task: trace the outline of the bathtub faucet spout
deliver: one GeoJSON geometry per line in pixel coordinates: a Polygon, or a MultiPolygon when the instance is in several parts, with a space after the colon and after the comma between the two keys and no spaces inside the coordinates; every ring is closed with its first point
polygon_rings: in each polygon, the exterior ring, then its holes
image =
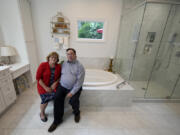
{"type": "Polygon", "coordinates": [[[116,88],[119,89],[121,85],[125,85],[126,83],[126,81],[124,81],[116,85],[116,88]]]}

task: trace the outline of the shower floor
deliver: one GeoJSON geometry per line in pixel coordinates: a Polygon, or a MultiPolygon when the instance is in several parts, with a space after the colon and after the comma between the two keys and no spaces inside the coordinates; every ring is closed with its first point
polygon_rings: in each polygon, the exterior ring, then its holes
{"type": "Polygon", "coordinates": [[[145,95],[145,98],[166,98],[171,95],[172,90],[166,88],[156,82],[151,82],[148,87],[148,89],[146,95],[145,94],[146,91],[147,83],[147,81],[130,81],[131,86],[135,89],[135,94],[136,98],[143,98],[144,96],[145,95]]]}

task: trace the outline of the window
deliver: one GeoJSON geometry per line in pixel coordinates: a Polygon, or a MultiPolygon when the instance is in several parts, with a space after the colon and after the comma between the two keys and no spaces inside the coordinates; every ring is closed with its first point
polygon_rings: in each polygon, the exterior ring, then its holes
{"type": "Polygon", "coordinates": [[[94,41],[92,42],[100,41],[100,42],[104,41],[105,27],[105,22],[103,21],[98,21],[82,20],[78,20],[77,23],[77,40],[80,41],[94,41]]]}

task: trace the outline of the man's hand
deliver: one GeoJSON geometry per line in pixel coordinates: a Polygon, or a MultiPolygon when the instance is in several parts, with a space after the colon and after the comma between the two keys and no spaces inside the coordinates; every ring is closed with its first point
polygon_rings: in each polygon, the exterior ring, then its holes
{"type": "Polygon", "coordinates": [[[73,96],[72,93],[69,92],[66,97],[69,98],[71,98],[73,96]]]}

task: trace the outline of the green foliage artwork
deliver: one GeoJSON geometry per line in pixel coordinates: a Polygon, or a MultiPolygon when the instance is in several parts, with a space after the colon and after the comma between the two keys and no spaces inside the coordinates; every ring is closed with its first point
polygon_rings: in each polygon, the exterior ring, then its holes
{"type": "Polygon", "coordinates": [[[78,21],[78,38],[94,39],[102,39],[103,37],[103,27],[104,23],[103,22],[89,21],[78,21]]]}

